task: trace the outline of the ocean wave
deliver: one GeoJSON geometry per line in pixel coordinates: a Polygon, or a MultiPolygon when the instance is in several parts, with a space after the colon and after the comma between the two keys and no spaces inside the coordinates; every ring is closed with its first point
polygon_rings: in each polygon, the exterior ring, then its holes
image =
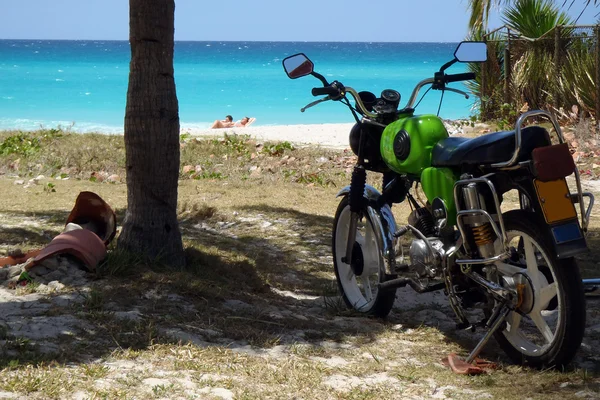
{"type": "Polygon", "coordinates": [[[123,134],[124,129],[123,126],[117,126],[91,122],[86,122],[78,123],[70,121],[27,119],[20,118],[16,119],[0,118],[0,130],[13,130],[32,131],[42,129],[52,129],[54,128],[76,133],[92,133],[115,134],[123,134]]]}

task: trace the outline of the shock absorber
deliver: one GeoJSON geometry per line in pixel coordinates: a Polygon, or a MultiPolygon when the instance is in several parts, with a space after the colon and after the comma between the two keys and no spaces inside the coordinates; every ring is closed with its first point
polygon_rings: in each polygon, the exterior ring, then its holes
{"type": "MultiPolygon", "coordinates": [[[[477,222],[468,224],[469,227],[473,236],[474,241],[480,253],[481,257],[488,258],[495,256],[495,249],[494,245],[495,235],[489,222],[486,221],[482,222],[477,222]]],[[[475,183],[471,183],[462,188],[466,209],[471,210],[481,209],[486,210],[484,200],[480,194],[475,183]]],[[[478,217],[482,219],[486,217],[478,217]]]]}
{"type": "Polygon", "coordinates": [[[351,218],[349,226],[346,251],[345,257],[342,258],[342,262],[352,265],[352,255],[355,242],[359,216],[364,207],[364,193],[366,182],[366,171],[363,166],[355,166],[352,174],[349,198],[349,205],[351,213],[351,218]]]}

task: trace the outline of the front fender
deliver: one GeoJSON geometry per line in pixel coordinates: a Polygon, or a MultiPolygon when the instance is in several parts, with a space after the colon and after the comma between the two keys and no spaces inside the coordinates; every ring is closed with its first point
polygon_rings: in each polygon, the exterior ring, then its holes
{"type": "MultiPolygon", "coordinates": [[[[365,189],[364,196],[369,202],[376,201],[381,197],[381,193],[374,187],[366,184],[365,189]]],[[[341,189],[336,196],[337,197],[348,195],[350,192],[350,185],[348,185],[341,189]]]]}
{"type": "MultiPolygon", "coordinates": [[[[385,263],[386,274],[391,275],[395,275],[395,253],[394,249],[395,239],[394,235],[397,231],[397,225],[390,206],[386,203],[381,206],[379,200],[381,193],[374,187],[369,185],[365,185],[364,197],[368,200],[366,211],[370,218],[374,226],[374,231],[377,237],[378,241],[384,247],[380,251],[385,263]]],[[[340,190],[336,197],[345,196],[350,193],[350,184],[340,190]]]]}

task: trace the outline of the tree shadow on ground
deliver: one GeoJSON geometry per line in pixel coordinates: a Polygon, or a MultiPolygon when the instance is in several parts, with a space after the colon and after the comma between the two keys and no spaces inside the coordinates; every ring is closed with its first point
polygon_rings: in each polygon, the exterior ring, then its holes
{"type": "Polygon", "coordinates": [[[590,228],[586,237],[587,243],[590,250],[588,253],[582,254],[576,257],[579,266],[581,270],[582,277],[585,279],[590,278],[600,278],[600,263],[597,261],[600,254],[600,229],[596,228],[590,228]]]}
{"type": "MultiPolygon", "coordinates": [[[[397,305],[387,320],[377,320],[346,310],[340,298],[324,288],[333,286],[332,265],[313,262],[307,265],[297,263],[299,252],[328,252],[333,218],[309,214],[294,210],[263,205],[244,209],[289,219],[291,227],[306,227],[293,246],[287,246],[285,241],[270,239],[263,231],[241,234],[219,229],[218,221],[206,221],[204,227],[196,222],[182,223],[184,238],[190,245],[187,250],[188,266],[184,271],[167,268],[157,263],[109,259],[109,263],[128,262],[127,266],[114,273],[113,265],[103,265],[96,274],[91,274],[89,288],[74,287],[68,292],[46,296],[32,294],[6,300],[0,304],[0,319],[5,327],[1,332],[6,341],[2,366],[57,361],[66,363],[79,362],[125,350],[147,350],[158,343],[167,344],[189,342],[206,347],[210,346],[269,349],[275,345],[292,345],[296,343],[309,343],[319,347],[322,341],[341,342],[353,340],[367,345],[395,325],[402,324],[401,333],[428,327],[439,328],[446,339],[431,348],[432,354],[447,355],[448,349],[458,346],[468,353],[482,336],[457,332],[448,325],[441,327],[435,320],[423,321],[414,318],[418,310],[405,310],[397,305]],[[59,331],[53,336],[38,333],[44,327],[55,327],[59,331]],[[18,337],[24,337],[30,342],[24,347],[18,337]],[[285,280],[285,272],[294,272],[293,278],[285,280]],[[36,324],[37,330],[27,329],[30,324],[36,324]],[[306,238],[317,242],[307,244],[306,238]]],[[[493,360],[508,361],[493,340],[481,355],[493,360]]],[[[64,212],[50,211],[39,217],[50,218],[64,212]]],[[[432,308],[451,314],[449,306],[436,306],[432,308]]],[[[590,243],[596,253],[600,247],[595,238],[590,243]]],[[[424,298],[423,308],[429,307],[424,298]]]]}
{"type": "MultiPolygon", "coordinates": [[[[182,223],[185,240],[194,243],[187,250],[189,264],[186,270],[176,270],[136,259],[110,260],[116,264],[125,260],[130,266],[102,265],[96,274],[90,274],[87,287],[72,287],[65,293],[57,293],[43,296],[36,293],[14,296],[14,291],[4,290],[0,307],[1,332],[6,341],[2,366],[45,363],[53,361],[66,362],[85,362],[91,357],[101,357],[123,349],[138,350],[148,349],[157,343],[175,344],[183,340],[205,346],[243,347],[248,345],[265,348],[278,344],[291,344],[301,341],[340,340],[349,335],[363,337],[367,341],[385,328],[385,323],[374,321],[364,324],[362,318],[348,317],[352,320],[341,325],[327,305],[321,289],[332,282],[315,270],[296,268],[290,283],[277,278],[298,262],[297,252],[279,246],[260,234],[224,235],[212,228],[196,228],[182,223]],[[39,333],[43,326],[47,327],[45,335],[39,333]],[[300,292],[302,296],[294,297],[294,292],[300,292]]],[[[51,210],[37,217],[58,221],[63,220],[64,212],[51,210]]],[[[44,245],[48,240],[31,241],[31,245],[44,245]]],[[[321,223],[330,223],[323,217],[321,223]]]]}

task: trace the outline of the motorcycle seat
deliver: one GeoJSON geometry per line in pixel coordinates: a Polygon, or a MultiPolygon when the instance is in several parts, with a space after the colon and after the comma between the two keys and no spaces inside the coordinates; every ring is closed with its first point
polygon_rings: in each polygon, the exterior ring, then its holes
{"type": "MultiPolygon", "coordinates": [[[[458,167],[462,165],[486,165],[508,161],[515,152],[515,131],[501,131],[483,135],[476,138],[450,137],[442,140],[436,144],[432,150],[432,167],[458,167]]],[[[531,153],[536,148],[551,145],[551,141],[548,132],[545,128],[537,126],[531,126],[522,129],[522,139],[521,148],[517,161],[525,161],[531,159],[531,153]]]]}

